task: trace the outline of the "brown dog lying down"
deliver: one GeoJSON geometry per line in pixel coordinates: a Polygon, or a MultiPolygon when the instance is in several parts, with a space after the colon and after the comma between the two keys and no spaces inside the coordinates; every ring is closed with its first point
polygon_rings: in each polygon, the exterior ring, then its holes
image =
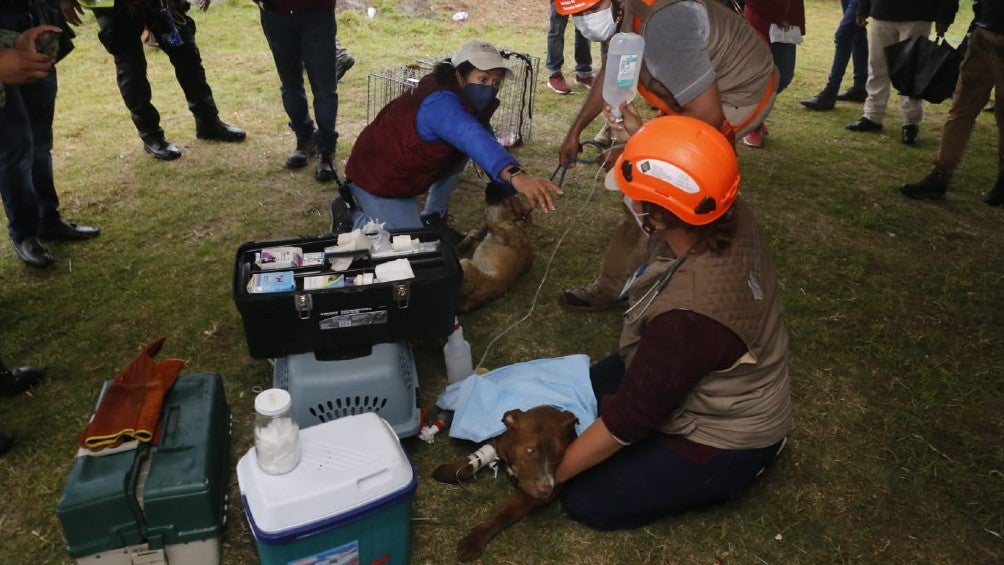
{"type": "Polygon", "coordinates": [[[468,312],[501,295],[524,273],[529,270],[534,258],[532,241],[524,223],[505,199],[505,195],[493,183],[485,190],[486,198],[485,227],[471,232],[460,245],[461,251],[477,244],[472,257],[460,260],[463,276],[457,310],[461,313],[468,312]]]}
{"type": "Polygon", "coordinates": [[[548,504],[557,496],[554,474],[568,446],[576,437],[575,425],[578,421],[573,413],[551,406],[539,406],[525,412],[517,409],[506,412],[502,420],[508,429],[502,434],[492,439],[474,454],[437,467],[433,473],[433,478],[442,482],[456,484],[472,479],[480,468],[493,460],[492,455],[505,462],[510,480],[516,489],[503,508],[487,521],[475,527],[457,543],[457,553],[459,561],[470,561],[480,556],[489,541],[504,529],[521,519],[535,508],[548,504]]]}

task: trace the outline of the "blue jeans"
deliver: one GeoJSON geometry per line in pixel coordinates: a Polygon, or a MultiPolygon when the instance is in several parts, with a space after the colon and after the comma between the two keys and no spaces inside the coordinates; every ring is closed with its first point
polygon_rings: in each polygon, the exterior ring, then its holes
{"type": "MultiPolygon", "coordinates": [[[[546,67],[550,75],[559,73],[564,63],[564,36],[569,17],[557,14],[553,1],[549,2],[551,11],[549,29],[547,37],[547,44],[546,67]]],[[[576,63],[575,70],[578,75],[588,75],[592,73],[592,59],[590,42],[583,37],[576,28],[575,33],[574,55],[576,63]]]]}
{"type": "MultiPolygon", "coordinates": [[[[677,454],[663,445],[661,434],[657,433],[647,439],[623,448],[606,460],[572,478],[563,485],[559,496],[563,507],[570,517],[588,526],[602,530],[632,528],[647,524],[667,515],[698,509],[734,497],[750,485],[761,470],[771,463],[782,442],[766,448],[723,451],[704,464],[699,464],[677,454]]],[[[616,390],[625,369],[620,356],[616,354],[599,362],[590,368],[590,376],[597,399],[616,390]]]]}
{"type": "Polygon", "coordinates": [[[411,229],[423,227],[421,215],[432,213],[444,214],[447,210],[450,198],[459,181],[459,176],[466,166],[468,159],[464,159],[428,188],[425,209],[419,214],[417,197],[396,198],[386,198],[374,195],[350,181],[348,187],[361,213],[353,215],[354,228],[361,228],[371,219],[384,223],[385,229],[411,229]]]}
{"type": "Polygon", "coordinates": [[[335,128],[338,107],[336,53],[336,22],[334,12],[281,13],[262,9],[261,14],[262,27],[273,57],[281,84],[280,88],[283,106],[289,119],[289,125],[299,142],[314,137],[321,155],[333,153],[338,135],[335,128]],[[304,69],[310,82],[316,126],[310,116],[303,78],[304,69]]]}
{"type": "Polygon", "coordinates": [[[828,81],[823,90],[823,94],[834,95],[838,93],[848,62],[853,60],[853,89],[864,91],[868,73],[868,46],[867,31],[865,27],[858,26],[855,22],[855,16],[859,0],[840,0],[844,11],[842,18],[834,34],[835,52],[828,81]]]}
{"type": "Polygon", "coordinates": [[[40,225],[58,220],[60,216],[58,211],[59,201],[54,185],[51,151],[53,142],[52,124],[58,87],[56,70],[54,66],[46,77],[36,82],[23,86],[6,85],[6,105],[0,109],[0,194],[8,221],[8,231],[12,240],[17,243],[37,233],[40,225]]]}

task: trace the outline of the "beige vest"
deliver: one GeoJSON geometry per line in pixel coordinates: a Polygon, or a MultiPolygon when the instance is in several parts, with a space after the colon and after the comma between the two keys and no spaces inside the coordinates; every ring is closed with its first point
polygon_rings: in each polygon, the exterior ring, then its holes
{"type": "MultiPolygon", "coordinates": [[[[693,311],[713,319],[736,333],[749,351],[729,369],[710,373],[700,381],[661,428],[664,433],[681,435],[699,443],[725,449],[768,447],[781,439],[791,430],[791,416],[788,365],[788,336],[782,321],[783,307],[779,296],[776,276],[751,211],[739,199],[734,206],[737,217],[737,230],[730,247],[722,254],[703,253],[686,255],[668,282],[650,301],[653,293],[646,294],[676,262],[665,245],[661,247],[662,254],[651,253],[647,269],[631,286],[628,292],[629,305],[620,341],[620,352],[627,366],[631,363],[644,327],[656,316],[674,309],[693,311]]],[[[665,344],[670,351],[674,344],[665,344]]]]}
{"type": "MultiPolygon", "coordinates": [[[[772,54],[768,45],[742,16],[717,1],[694,0],[706,6],[710,27],[710,34],[707,49],[715,75],[723,106],[739,107],[756,105],[770,94],[774,67],[772,54]]],[[[662,8],[682,0],[625,0],[621,31],[631,31],[643,35],[650,15],[662,8]]],[[[639,90],[648,101],[651,94],[648,84],[641,83],[639,90]]],[[[646,51],[643,59],[652,57],[658,55],[646,51]]]]}

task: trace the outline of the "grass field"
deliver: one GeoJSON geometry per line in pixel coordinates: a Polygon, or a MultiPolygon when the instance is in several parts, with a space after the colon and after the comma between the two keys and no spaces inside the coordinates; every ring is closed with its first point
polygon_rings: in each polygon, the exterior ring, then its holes
{"type": "MultiPolygon", "coordinates": [[[[1004,385],[1004,212],[979,202],[996,178],[997,134],[992,115],[981,115],[946,202],[910,202],[894,190],[900,183],[921,179],[935,154],[948,104],[926,107],[918,147],[900,145],[895,93],[883,134],[855,134],[842,127],[860,116],[860,106],[843,103],[830,113],[807,112],[796,102],[819,91],[828,74],[840,4],[831,0],[807,0],[808,35],[799,50],[795,81],[777,100],[764,149],[739,148],[743,194],[758,213],[778,267],[792,340],[792,374],[795,427],[786,453],[740,501],[663,520],[638,530],[602,533],[572,523],[555,504],[507,530],[489,546],[484,563],[1000,563],[1004,557],[1004,459],[1002,455],[1004,385]]],[[[60,65],[54,158],[62,211],[69,220],[98,225],[103,235],[91,242],[51,245],[58,264],[44,271],[26,269],[8,244],[0,244],[0,350],[7,364],[45,364],[51,378],[28,394],[0,400],[0,425],[18,434],[17,446],[0,460],[0,563],[69,563],[55,508],[99,387],[157,335],[169,336],[162,356],[185,359],[185,371],[223,374],[233,418],[232,464],[251,446],[254,390],[271,385],[271,365],[249,357],[230,289],[234,252],[243,241],[324,233],[333,186],[317,185],[309,170],[290,171],[281,167],[294,142],[281,107],[275,70],[252,2],[227,0],[196,16],[203,59],[224,120],[248,129],[248,141],[235,146],[195,140],[194,125],[164,54],[148,51],[154,96],[168,138],[185,152],[177,162],[157,162],[145,154],[116,89],[113,62],[97,41],[93,16],[78,30],[77,49],[60,65]]],[[[556,307],[558,290],[590,281],[620,211],[618,199],[599,188],[594,167],[570,171],[557,212],[535,215],[536,263],[506,296],[462,319],[475,356],[488,368],[530,359],[584,352],[596,361],[614,350],[620,326],[619,314],[575,315],[556,307]],[[525,317],[521,324],[486,348],[501,331],[525,317]]],[[[547,4],[431,0],[415,10],[399,10],[392,0],[379,0],[375,19],[353,9],[339,13],[339,35],[359,61],[340,86],[338,157],[342,164],[366,119],[368,74],[449,52],[474,36],[544,58],[547,4]],[[450,19],[461,9],[471,15],[465,22],[450,19]]],[[[470,447],[441,439],[432,445],[410,438],[404,444],[420,477],[411,526],[411,560],[416,563],[452,563],[455,543],[475,522],[491,514],[509,492],[508,480],[483,478],[464,490],[440,485],[429,478],[433,467],[470,447]]],[[[544,87],[538,80],[532,137],[514,153],[531,173],[547,177],[556,165],[556,150],[583,98],[582,90],[561,98],[544,87]]],[[[255,547],[232,474],[228,520],[223,534],[225,563],[254,563],[255,547]]],[[[415,341],[422,405],[432,405],[446,381],[440,341],[415,341]]],[[[460,229],[479,223],[481,181],[469,171],[451,205],[460,229]]],[[[947,36],[960,40],[972,13],[966,0],[947,36]]],[[[571,30],[566,45],[566,73],[571,73],[571,30]]]]}

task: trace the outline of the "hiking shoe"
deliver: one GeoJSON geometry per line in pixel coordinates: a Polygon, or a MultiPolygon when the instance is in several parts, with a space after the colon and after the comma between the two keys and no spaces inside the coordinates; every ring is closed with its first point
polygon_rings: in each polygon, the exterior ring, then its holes
{"type": "Polygon", "coordinates": [[[352,231],[354,223],[352,219],[352,213],[342,197],[337,194],[331,201],[329,206],[331,218],[331,233],[335,235],[352,231]]]}
{"type": "Polygon", "coordinates": [[[626,299],[609,296],[601,291],[596,283],[585,286],[572,288],[563,290],[558,299],[560,306],[566,310],[576,312],[597,312],[626,306],[626,299]]]}
{"type": "Polygon", "coordinates": [[[587,89],[592,87],[595,81],[595,77],[592,75],[581,75],[577,74],[574,78],[574,82],[578,85],[585,86],[587,89]]]}
{"type": "Polygon", "coordinates": [[[932,171],[923,179],[920,182],[903,184],[899,189],[900,193],[910,198],[919,199],[929,198],[930,199],[944,199],[948,186],[948,180],[942,175],[936,171],[932,171]]]}
{"type": "Polygon", "coordinates": [[[547,85],[550,89],[559,94],[568,94],[572,91],[562,74],[560,72],[550,76],[547,81],[547,85]]]}
{"type": "Polygon", "coordinates": [[[754,148],[761,148],[763,145],[763,133],[759,128],[745,135],[742,140],[745,145],[754,148]]]}

